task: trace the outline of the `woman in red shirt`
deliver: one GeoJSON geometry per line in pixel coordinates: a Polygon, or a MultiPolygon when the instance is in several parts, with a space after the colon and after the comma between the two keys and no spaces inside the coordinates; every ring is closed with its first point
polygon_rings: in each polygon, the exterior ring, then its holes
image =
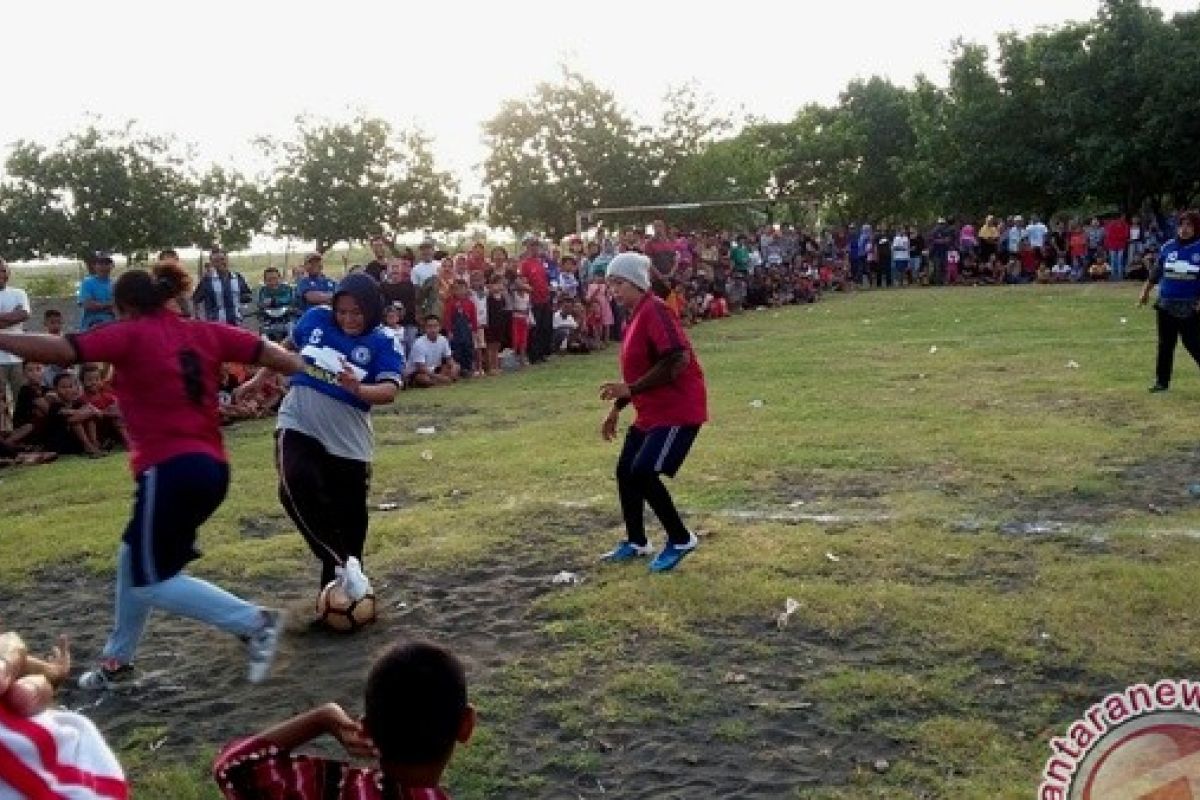
{"type": "Polygon", "coordinates": [[[41,334],[0,333],[0,349],[40,362],[67,365],[83,362],[105,362],[115,366],[112,388],[124,416],[132,466],[137,488],[132,517],[124,532],[118,554],[115,623],[99,666],[80,677],[82,688],[101,689],[128,674],[150,613],[155,607],[204,622],[242,638],[247,643],[250,681],[265,679],[273,660],[282,626],[282,613],[253,605],[209,583],[184,573],[185,566],[200,555],[195,548],[196,531],[221,504],[229,486],[229,466],[221,435],[217,392],[223,362],[257,363],[290,375],[304,367],[299,357],[234,326],[181,317],[176,299],[187,294],[191,278],[175,263],[162,262],[151,272],[130,269],[115,283],[114,298],[121,320],[66,337],[41,334]]]}
{"type": "Polygon", "coordinates": [[[602,436],[607,442],[615,439],[620,410],[632,403],[637,414],[627,433],[616,471],[621,506],[628,538],[603,557],[609,562],[625,562],[651,554],[643,519],[644,503],[649,504],[667,532],[668,544],[651,562],[650,571],[661,572],[672,569],[697,546],[698,538],[686,528],[660,475],[675,476],[703,424],[707,421],[707,399],[704,375],[678,318],[650,288],[650,259],[640,253],[628,252],[617,255],[607,266],[608,283],[616,299],[629,313],[619,356],[623,381],[602,384],[600,398],[614,402],[602,425],[602,436]]]}

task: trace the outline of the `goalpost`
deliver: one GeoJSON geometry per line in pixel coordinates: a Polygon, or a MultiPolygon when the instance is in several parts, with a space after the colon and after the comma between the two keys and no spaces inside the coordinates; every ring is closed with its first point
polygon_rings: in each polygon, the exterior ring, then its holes
{"type": "Polygon", "coordinates": [[[781,196],[772,198],[753,198],[672,203],[660,205],[649,205],[580,209],[575,212],[577,234],[583,234],[584,224],[589,224],[597,216],[603,214],[613,214],[664,211],[697,210],[703,208],[729,206],[765,206],[769,212],[772,207],[780,203],[797,203],[808,207],[813,210],[819,208],[819,202],[803,196],[781,196]]]}

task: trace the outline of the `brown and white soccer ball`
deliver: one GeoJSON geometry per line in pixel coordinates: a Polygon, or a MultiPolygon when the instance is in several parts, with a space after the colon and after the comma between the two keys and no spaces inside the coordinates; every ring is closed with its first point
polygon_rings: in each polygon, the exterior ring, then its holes
{"type": "Polygon", "coordinates": [[[317,602],[318,613],[325,625],[334,630],[344,632],[354,632],[374,622],[377,617],[375,596],[370,592],[358,600],[351,600],[339,583],[335,580],[326,585],[319,595],[317,602]]]}

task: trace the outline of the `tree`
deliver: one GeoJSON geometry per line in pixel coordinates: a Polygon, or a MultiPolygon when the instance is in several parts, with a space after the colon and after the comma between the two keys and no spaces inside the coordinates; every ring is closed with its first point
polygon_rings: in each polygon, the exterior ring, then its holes
{"type": "Polygon", "coordinates": [[[574,228],[575,209],[628,205],[644,202],[651,198],[651,181],[644,138],[618,106],[613,95],[577,74],[564,69],[560,84],[541,83],[528,99],[506,101],[496,115],[484,124],[484,137],[490,151],[484,165],[485,183],[490,191],[489,220],[493,225],[505,225],[519,231],[544,230],[556,236],[574,228]]]}
{"type": "Polygon", "coordinates": [[[300,118],[297,138],[284,142],[262,141],[263,148],[277,161],[267,195],[267,206],[278,233],[315,241],[318,250],[323,252],[339,241],[363,241],[380,232],[398,233],[419,228],[457,225],[463,214],[457,196],[457,185],[446,172],[437,171],[426,138],[418,133],[395,135],[387,121],[361,117],[347,123],[319,123],[300,118]]]}
{"type": "Polygon", "coordinates": [[[196,180],[196,227],[190,238],[190,243],[203,249],[218,247],[228,250],[244,249],[249,245],[254,234],[262,230],[265,198],[259,186],[249,181],[238,172],[226,170],[219,166],[214,166],[196,180]]]}
{"type": "Polygon", "coordinates": [[[120,130],[101,130],[92,126],[63,140],[53,150],[27,141],[17,142],[5,165],[8,177],[4,193],[11,213],[19,216],[18,230],[23,230],[21,249],[35,255],[81,255],[96,249],[110,249],[138,260],[157,247],[186,242],[195,226],[194,189],[183,168],[185,159],[172,139],[139,134],[131,124],[120,130]]]}
{"type": "Polygon", "coordinates": [[[700,197],[680,184],[679,171],[688,161],[700,156],[732,128],[732,121],[726,116],[713,113],[714,99],[708,96],[701,96],[696,83],[687,83],[669,88],[663,99],[664,109],[659,127],[649,133],[647,151],[648,164],[653,184],[659,188],[657,199],[667,202],[700,197]]]}

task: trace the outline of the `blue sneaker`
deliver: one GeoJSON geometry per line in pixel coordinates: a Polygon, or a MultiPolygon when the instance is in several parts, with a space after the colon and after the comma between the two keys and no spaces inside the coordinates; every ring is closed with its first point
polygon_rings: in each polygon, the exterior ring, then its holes
{"type": "Polygon", "coordinates": [[[684,557],[694,550],[698,544],[698,538],[692,532],[689,542],[683,545],[678,545],[668,542],[664,548],[653,560],[650,565],[650,572],[660,573],[671,570],[682,561],[684,557]]]}
{"type": "Polygon", "coordinates": [[[622,542],[615,548],[602,556],[600,560],[612,563],[618,563],[631,561],[637,558],[649,556],[654,550],[648,545],[637,545],[626,540],[622,542]]]}

